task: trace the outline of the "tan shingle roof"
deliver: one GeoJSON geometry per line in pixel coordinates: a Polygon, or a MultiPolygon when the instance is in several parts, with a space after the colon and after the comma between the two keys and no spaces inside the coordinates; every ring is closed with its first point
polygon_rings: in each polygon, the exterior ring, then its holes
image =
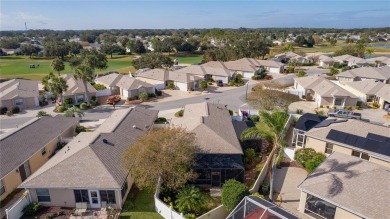
{"type": "Polygon", "coordinates": [[[7,100],[19,97],[20,98],[37,97],[39,96],[38,81],[34,81],[19,79],[14,79],[0,83],[0,100],[7,100]]]}
{"type": "Polygon", "coordinates": [[[176,71],[169,71],[169,80],[170,80],[183,83],[187,83],[192,82],[198,80],[200,80],[204,77],[197,76],[187,73],[176,71]]]}
{"type": "Polygon", "coordinates": [[[366,58],[367,63],[374,64],[376,64],[376,61],[381,61],[381,63],[386,63],[384,64],[390,65],[390,57],[381,56],[379,57],[375,57],[367,59],[366,58]]]}
{"type": "Polygon", "coordinates": [[[341,55],[343,56],[339,56],[333,57],[333,59],[341,62],[345,62],[344,61],[353,63],[354,64],[362,64],[366,63],[366,60],[361,58],[349,55],[341,55]]]}
{"type": "Polygon", "coordinates": [[[390,209],[386,203],[390,203],[390,191],[389,187],[390,177],[390,169],[380,165],[352,156],[334,152],[311,174],[298,186],[301,190],[324,200],[332,203],[346,210],[354,213],[364,218],[383,218],[390,215],[390,209]]]}
{"type": "Polygon", "coordinates": [[[136,77],[140,77],[145,78],[152,79],[164,82],[168,80],[169,78],[169,74],[168,70],[162,69],[152,69],[150,70],[144,71],[137,74],[136,77]]]}
{"type": "MultiPolygon", "coordinates": [[[[78,94],[84,94],[85,92],[84,85],[82,81],[80,80],[76,80],[72,75],[68,74],[65,74],[60,77],[62,77],[66,80],[68,87],[67,91],[62,95],[66,96],[78,94]]],[[[97,92],[95,88],[88,82],[87,83],[87,89],[89,93],[95,93],[97,92]]]]}
{"type": "Polygon", "coordinates": [[[296,78],[294,78],[295,81],[304,88],[307,89],[312,89],[319,83],[325,80],[328,80],[323,77],[316,75],[312,76],[311,76],[296,78]]]}
{"type": "Polygon", "coordinates": [[[244,59],[241,59],[233,61],[229,61],[224,63],[226,67],[230,70],[244,71],[247,72],[254,72],[258,70],[259,69],[257,66],[258,63],[251,59],[247,58],[242,58],[244,59]]]}
{"type": "Polygon", "coordinates": [[[376,94],[376,96],[377,96],[387,101],[390,101],[390,84],[387,84],[381,88],[376,94]]]}
{"type": "Polygon", "coordinates": [[[374,80],[366,80],[362,81],[356,81],[347,83],[346,86],[348,86],[355,89],[356,90],[365,94],[371,95],[375,95],[385,84],[382,82],[378,82],[374,80]]]}
{"type": "Polygon", "coordinates": [[[116,85],[119,80],[121,79],[122,75],[120,74],[114,73],[110,73],[112,74],[105,75],[101,77],[96,78],[94,82],[104,84],[111,87],[116,85]]]}
{"type": "Polygon", "coordinates": [[[243,154],[239,141],[238,141],[229,111],[223,106],[204,102],[205,103],[189,104],[186,105],[184,111],[184,116],[181,118],[173,118],[171,123],[175,126],[186,128],[187,130],[196,134],[198,144],[204,153],[217,154],[243,154]]]}
{"type": "Polygon", "coordinates": [[[342,72],[336,76],[341,77],[356,78],[354,77],[366,78],[375,79],[386,80],[390,79],[390,66],[386,66],[379,68],[369,67],[365,67],[357,68],[343,72],[342,72]]]}
{"type": "Polygon", "coordinates": [[[204,76],[207,75],[223,76],[227,77],[230,76],[230,72],[228,69],[224,68],[217,68],[209,67],[201,65],[190,65],[190,66],[177,70],[174,72],[184,73],[188,74],[204,76]]]}
{"type": "Polygon", "coordinates": [[[0,178],[2,178],[11,171],[19,166],[51,141],[55,140],[60,134],[78,123],[78,118],[71,118],[58,115],[54,117],[41,117],[36,121],[24,127],[23,127],[9,135],[4,136],[0,141],[0,178]]]}
{"type": "Polygon", "coordinates": [[[94,132],[81,133],[77,136],[45,164],[27,179],[19,188],[85,188],[108,189],[120,189],[127,177],[129,172],[122,164],[122,155],[136,140],[139,136],[143,135],[146,130],[150,128],[157,116],[158,111],[145,109],[140,107],[117,110],[94,132]],[[107,140],[108,144],[104,143],[103,139],[107,140]]]}
{"type": "Polygon", "coordinates": [[[133,90],[137,89],[141,87],[154,87],[154,86],[150,84],[137,79],[129,76],[130,75],[125,75],[114,73],[107,75],[96,79],[96,82],[98,82],[106,84],[110,86],[116,86],[121,88],[125,90],[133,90]]]}

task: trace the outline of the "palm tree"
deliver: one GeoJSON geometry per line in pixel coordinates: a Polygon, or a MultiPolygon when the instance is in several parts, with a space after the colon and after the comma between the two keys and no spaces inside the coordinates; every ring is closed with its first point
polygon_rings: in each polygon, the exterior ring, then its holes
{"type": "Polygon", "coordinates": [[[64,114],[67,117],[76,117],[75,114],[79,117],[81,118],[83,115],[84,117],[84,113],[77,107],[76,106],[72,106],[72,107],[66,110],[64,114]]]}
{"type": "MultiPolygon", "coordinates": [[[[287,121],[289,117],[287,110],[275,110],[272,112],[270,112],[263,110],[259,112],[260,119],[258,123],[256,123],[256,127],[250,128],[246,130],[242,133],[240,137],[241,141],[255,139],[264,139],[268,141],[272,142],[274,148],[280,151],[277,158],[277,165],[281,160],[283,156],[286,144],[282,139],[285,133],[285,129],[284,128],[287,121]]],[[[273,163],[273,160],[270,162],[273,163]]],[[[273,159],[273,157],[269,158],[273,159]]]]}
{"type": "Polygon", "coordinates": [[[366,53],[370,56],[376,51],[373,49],[366,49],[366,53]]]}
{"type": "Polygon", "coordinates": [[[93,70],[92,68],[87,65],[83,64],[82,64],[75,68],[75,73],[74,75],[75,79],[80,80],[83,82],[85,93],[85,102],[89,103],[89,93],[87,87],[87,83],[88,81],[92,81],[94,77],[93,70]]]}
{"type": "Polygon", "coordinates": [[[63,98],[63,93],[67,91],[68,87],[67,83],[65,79],[60,77],[52,77],[48,82],[48,90],[54,94],[54,95],[59,96],[60,96],[61,104],[62,106],[64,101],[63,98]]]}
{"type": "Polygon", "coordinates": [[[64,62],[60,59],[59,58],[55,58],[51,63],[50,65],[53,71],[57,71],[58,75],[59,76],[60,76],[60,72],[64,70],[65,68],[64,62]]]}
{"type": "Polygon", "coordinates": [[[180,212],[187,213],[193,212],[198,213],[201,211],[207,201],[207,197],[200,191],[200,189],[192,185],[191,186],[187,186],[180,190],[177,196],[177,201],[176,199],[175,203],[180,212]]]}

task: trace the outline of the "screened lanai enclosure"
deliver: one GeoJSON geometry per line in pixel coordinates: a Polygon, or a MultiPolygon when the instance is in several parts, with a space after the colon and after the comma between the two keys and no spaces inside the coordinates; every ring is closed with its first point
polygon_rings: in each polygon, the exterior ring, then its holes
{"type": "Polygon", "coordinates": [[[234,179],[240,182],[243,182],[245,169],[242,159],[242,155],[236,154],[197,154],[197,164],[196,171],[198,174],[198,178],[194,182],[195,185],[205,188],[220,187],[224,184],[224,182],[230,179],[234,179]]]}

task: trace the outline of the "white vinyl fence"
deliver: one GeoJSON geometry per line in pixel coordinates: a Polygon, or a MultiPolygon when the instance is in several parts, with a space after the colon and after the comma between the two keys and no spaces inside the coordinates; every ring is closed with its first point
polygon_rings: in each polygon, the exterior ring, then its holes
{"type": "Polygon", "coordinates": [[[155,207],[156,212],[166,219],[185,219],[183,215],[183,214],[177,212],[170,206],[169,206],[159,199],[159,196],[161,184],[161,179],[159,179],[154,197],[155,207]]]}
{"type": "Polygon", "coordinates": [[[31,202],[28,191],[25,191],[25,192],[21,198],[13,205],[9,208],[6,209],[6,213],[7,219],[19,219],[23,214],[23,210],[27,205],[31,203],[31,202]]]}

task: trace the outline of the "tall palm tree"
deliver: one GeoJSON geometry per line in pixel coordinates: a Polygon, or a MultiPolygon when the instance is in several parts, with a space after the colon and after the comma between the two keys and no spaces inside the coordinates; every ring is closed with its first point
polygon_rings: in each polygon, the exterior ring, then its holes
{"type": "Polygon", "coordinates": [[[65,79],[60,77],[52,77],[48,82],[48,90],[57,96],[60,96],[61,104],[62,106],[64,102],[63,97],[63,93],[67,91],[68,87],[67,83],[65,79]]]}
{"type": "Polygon", "coordinates": [[[60,76],[60,72],[64,70],[65,69],[65,65],[63,61],[61,59],[57,58],[55,58],[51,63],[50,65],[53,71],[57,71],[58,75],[59,76],[60,76]]]}
{"type": "Polygon", "coordinates": [[[89,94],[87,86],[88,81],[92,81],[94,77],[93,69],[87,65],[83,64],[82,64],[75,68],[75,73],[74,75],[75,79],[80,80],[83,82],[85,93],[85,102],[89,103],[89,94]]]}
{"type": "Polygon", "coordinates": [[[200,189],[192,185],[191,186],[187,186],[180,190],[177,196],[177,201],[176,199],[175,203],[178,208],[180,212],[187,213],[193,213],[191,212],[199,213],[202,209],[207,201],[205,196],[200,190],[200,189]]]}
{"type": "MultiPolygon", "coordinates": [[[[259,112],[260,119],[258,123],[256,123],[256,127],[250,128],[246,130],[242,133],[240,137],[241,141],[253,139],[264,139],[268,141],[272,142],[274,148],[278,149],[279,153],[277,157],[277,161],[280,162],[283,156],[286,144],[282,139],[285,133],[285,129],[284,128],[287,121],[289,117],[287,110],[275,110],[270,112],[263,110],[259,112]]],[[[269,158],[273,160],[273,157],[269,158]]],[[[274,162],[271,160],[271,164],[274,162]]],[[[271,184],[271,188],[273,187],[271,184]]]]}

